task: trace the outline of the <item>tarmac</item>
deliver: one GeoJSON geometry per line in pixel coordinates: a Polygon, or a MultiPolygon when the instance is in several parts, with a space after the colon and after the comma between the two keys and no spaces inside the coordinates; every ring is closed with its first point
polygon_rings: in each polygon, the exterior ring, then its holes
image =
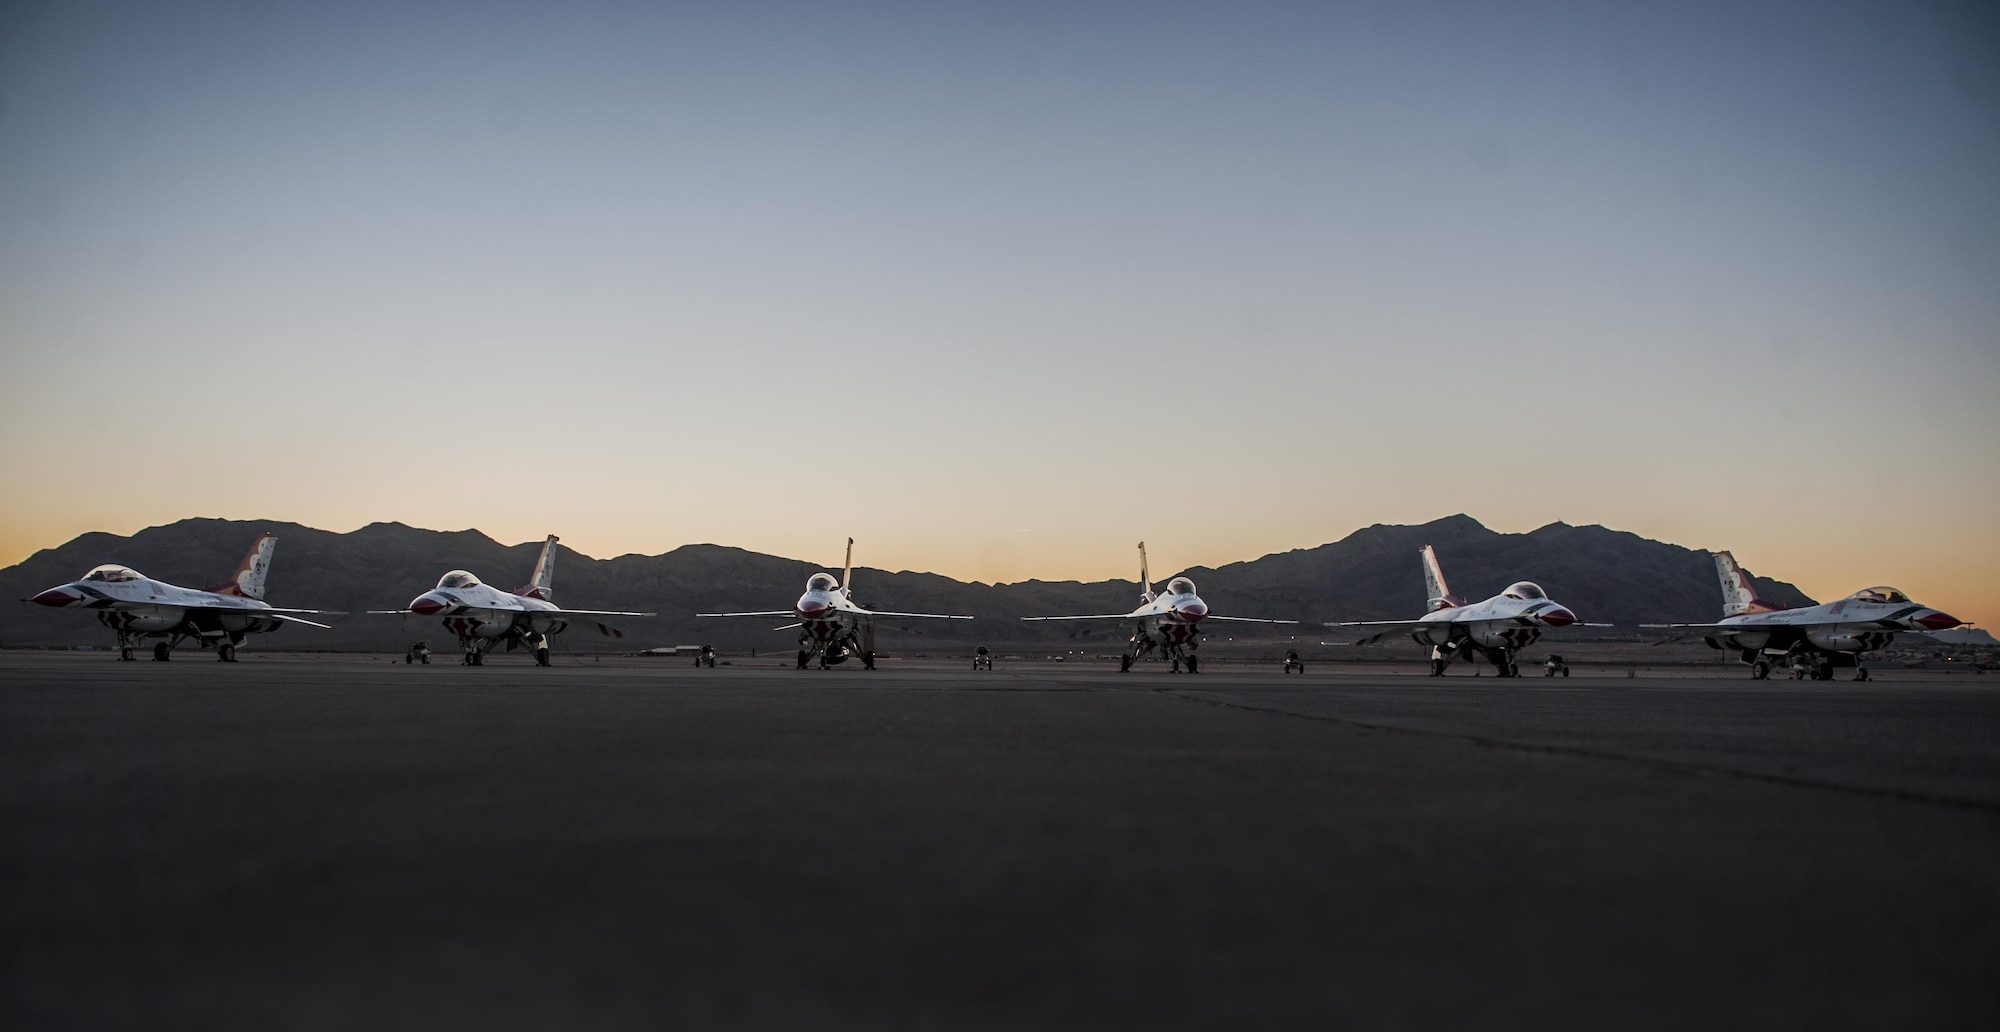
{"type": "Polygon", "coordinates": [[[0,1026],[165,1028],[1200,1027],[2000,1028],[2000,679],[1884,674],[1874,683],[1754,682],[1735,671],[1710,677],[1424,678],[1421,669],[1308,672],[1216,665],[1195,676],[1102,663],[1006,663],[986,674],[955,663],[884,660],[881,670],[795,671],[768,659],[697,671],[683,660],[494,657],[479,669],[369,657],[244,654],[243,662],[118,663],[106,654],[0,652],[0,1026]]]}

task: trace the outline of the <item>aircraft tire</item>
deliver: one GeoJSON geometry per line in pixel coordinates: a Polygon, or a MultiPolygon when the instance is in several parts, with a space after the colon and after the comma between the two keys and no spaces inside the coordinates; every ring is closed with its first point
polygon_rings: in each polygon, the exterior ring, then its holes
{"type": "Polygon", "coordinates": [[[871,671],[875,670],[875,653],[870,651],[862,653],[864,669],[871,671]]]}
{"type": "Polygon", "coordinates": [[[547,647],[542,647],[535,650],[535,661],[538,666],[547,667],[551,665],[550,652],[547,647]]]}
{"type": "Polygon", "coordinates": [[[1186,659],[1187,673],[1194,674],[1198,672],[1198,657],[1190,654],[1186,659]]]}
{"type": "Polygon", "coordinates": [[[165,662],[170,660],[170,648],[166,642],[156,643],[153,651],[155,661],[165,662]]]}
{"type": "Polygon", "coordinates": [[[120,661],[134,661],[134,650],[129,647],[121,647],[119,657],[120,661]]]}
{"type": "Polygon", "coordinates": [[[1768,679],[1770,671],[1769,663],[1759,660],[1754,663],[1752,667],[1753,679],[1768,679]]]}
{"type": "Polygon", "coordinates": [[[1120,673],[1128,672],[1131,668],[1133,663],[1133,656],[1129,655],[1121,655],[1120,662],[1120,673]]]}
{"type": "Polygon", "coordinates": [[[1520,676],[1518,666],[1514,663],[1510,661],[1506,665],[1504,672],[1504,676],[1512,678],[1517,678],[1520,676]]]}
{"type": "Polygon", "coordinates": [[[808,668],[808,662],[809,656],[807,650],[800,650],[797,654],[797,669],[803,670],[808,668]]]}
{"type": "Polygon", "coordinates": [[[236,662],[234,645],[226,642],[225,642],[217,645],[217,657],[220,662],[236,662]]]}

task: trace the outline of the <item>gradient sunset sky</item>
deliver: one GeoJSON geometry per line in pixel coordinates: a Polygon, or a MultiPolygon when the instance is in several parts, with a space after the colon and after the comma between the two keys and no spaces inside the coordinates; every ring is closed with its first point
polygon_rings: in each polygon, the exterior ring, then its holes
{"type": "Polygon", "coordinates": [[[124,533],[190,516],[285,519],[340,531],[383,519],[525,541],[550,532],[598,557],[707,541],[832,563],[851,534],[861,563],[991,581],[1133,576],[1132,542],[1147,539],[1159,571],[1317,545],[1374,522],[1420,522],[1463,511],[1504,532],[1563,519],[1719,550],[1825,600],[1879,582],[1991,627],[2000,617],[2000,14],[1976,3],[730,4],[77,3],[8,4],[0,17],[0,565],[94,529],[124,533]]]}

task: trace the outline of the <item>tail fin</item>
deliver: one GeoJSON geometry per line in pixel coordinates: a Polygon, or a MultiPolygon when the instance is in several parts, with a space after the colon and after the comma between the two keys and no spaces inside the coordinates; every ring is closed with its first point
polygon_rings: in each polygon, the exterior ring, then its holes
{"type": "Polygon", "coordinates": [[[1758,597],[1750,576],[1737,563],[1730,552],[1724,551],[1713,554],[1721,586],[1724,603],[1724,617],[1731,617],[1749,613],[1772,612],[1783,610],[1785,606],[1765,601],[1758,597]]]}
{"type": "Polygon", "coordinates": [[[559,538],[555,535],[548,535],[536,563],[530,583],[517,593],[523,596],[552,602],[552,582],[556,548],[559,538]]]}
{"type": "Polygon", "coordinates": [[[1426,545],[1419,551],[1424,571],[1427,599],[1427,613],[1464,605],[1464,600],[1451,594],[1432,545],[1426,545]]]}
{"type": "Polygon", "coordinates": [[[844,596],[851,597],[852,548],[855,540],[850,537],[847,541],[846,555],[841,582],[841,589],[844,596]]]}
{"type": "Polygon", "coordinates": [[[1141,603],[1154,601],[1155,596],[1151,588],[1151,583],[1148,568],[1146,549],[1143,541],[1138,543],[1138,548],[1141,560],[1141,567],[1140,580],[1142,587],[1141,603]]]}
{"type": "Polygon", "coordinates": [[[262,600],[265,595],[267,579],[277,539],[276,535],[268,532],[259,536],[243,559],[229,582],[209,589],[217,593],[262,600]]]}

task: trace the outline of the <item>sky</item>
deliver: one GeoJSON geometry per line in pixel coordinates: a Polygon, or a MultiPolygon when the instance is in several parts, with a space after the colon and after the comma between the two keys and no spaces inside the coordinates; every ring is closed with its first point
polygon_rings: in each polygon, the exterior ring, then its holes
{"type": "Polygon", "coordinates": [[[1157,569],[1226,563],[1464,511],[1501,532],[1592,522],[1737,558],[1825,600],[1880,582],[1990,627],[2000,623],[2000,14],[1982,3],[1124,3],[253,3],[18,3],[0,12],[0,564],[94,529],[125,533],[191,516],[287,520],[338,531],[386,520],[526,542],[550,533],[597,557],[712,542],[833,564],[852,535],[860,563],[985,581],[1133,577],[1133,542],[1147,540],[1157,569]]]}

